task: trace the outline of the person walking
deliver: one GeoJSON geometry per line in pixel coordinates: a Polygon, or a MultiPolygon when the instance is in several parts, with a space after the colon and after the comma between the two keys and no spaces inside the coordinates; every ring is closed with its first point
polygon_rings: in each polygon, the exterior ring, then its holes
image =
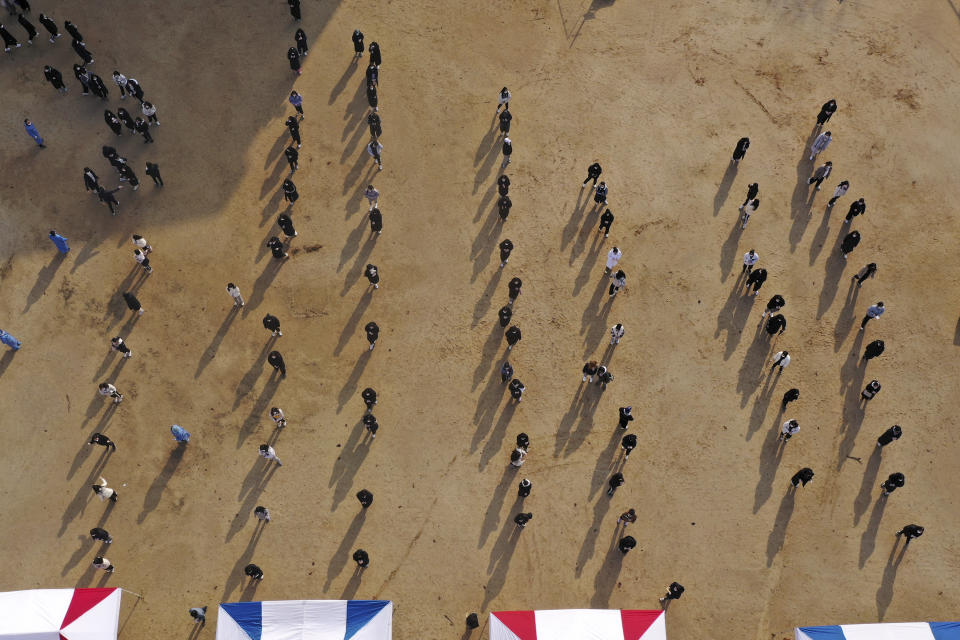
{"type": "Polygon", "coordinates": [[[88,73],[90,90],[95,95],[105,101],[107,101],[109,96],[109,92],[101,77],[94,73],[88,73]]]}
{"type": "Polygon", "coordinates": [[[128,111],[122,107],[117,109],[117,117],[131,132],[131,136],[136,130],[136,125],[134,119],[130,115],[128,111]]]}
{"type": "Polygon", "coordinates": [[[156,114],[158,109],[149,101],[141,101],[141,112],[146,117],[148,125],[160,125],[156,114]]]}
{"type": "Polygon", "coordinates": [[[153,143],[154,141],[150,133],[149,129],[149,125],[142,119],[138,117],[135,121],[136,127],[136,131],[142,134],[144,139],[145,144],[153,143]]]}
{"type": "Polygon", "coordinates": [[[362,489],[355,495],[363,509],[367,509],[372,503],[374,499],[374,494],[366,489],[362,489]]]}
{"type": "Polygon", "coordinates": [[[511,466],[518,468],[523,465],[527,454],[526,450],[518,447],[511,452],[510,461],[511,466]]]}
{"type": "Polygon", "coordinates": [[[525,478],[520,481],[518,488],[518,497],[522,499],[523,498],[529,497],[532,490],[532,484],[530,480],[525,478]]]}
{"type": "Polygon", "coordinates": [[[103,382],[98,385],[98,392],[101,396],[110,397],[113,399],[114,404],[118,404],[122,401],[124,396],[120,393],[114,385],[107,382],[103,382]]]}
{"type": "Polygon", "coordinates": [[[90,75],[85,68],[78,64],[74,64],[73,68],[75,76],[82,86],[82,95],[84,96],[89,95],[90,91],[89,87],[90,81],[90,75]]]}
{"type": "Polygon", "coordinates": [[[847,214],[846,215],[844,223],[848,224],[856,217],[865,213],[866,207],[864,198],[860,198],[851,204],[847,214]]]}
{"type": "Polygon", "coordinates": [[[84,167],[83,176],[84,184],[87,192],[93,192],[93,195],[96,195],[99,184],[99,177],[88,167],[84,167]]]}
{"type": "Polygon", "coordinates": [[[780,372],[789,365],[791,359],[788,351],[784,350],[776,353],[773,359],[773,363],[771,367],[771,371],[778,367],[779,367],[778,373],[780,372]]]}
{"type": "Polygon", "coordinates": [[[618,548],[623,555],[625,555],[631,550],[636,547],[637,543],[634,537],[628,535],[621,538],[618,543],[618,548]]]}
{"type": "Polygon", "coordinates": [[[382,134],[382,124],[379,114],[372,110],[367,117],[367,122],[370,132],[371,138],[378,139],[382,134]]]}
{"type": "Polygon", "coordinates": [[[870,360],[880,355],[884,352],[885,346],[883,340],[875,340],[866,346],[863,357],[864,360],[870,360]]]}
{"type": "Polygon", "coordinates": [[[582,378],[582,382],[586,382],[593,383],[593,376],[597,374],[598,368],[598,363],[595,361],[589,361],[584,364],[582,371],[583,376],[582,378]]]}
{"type": "Polygon", "coordinates": [[[41,148],[46,148],[43,139],[40,135],[34,124],[28,119],[24,119],[24,124],[25,130],[30,137],[33,138],[37,145],[41,148]]]}
{"type": "Polygon", "coordinates": [[[128,82],[128,78],[115,69],[112,74],[112,77],[115,83],[119,88],[121,100],[125,100],[127,92],[126,88],[128,82]]]}
{"type": "Polygon", "coordinates": [[[281,376],[285,377],[286,373],[285,362],[279,351],[273,350],[268,354],[268,363],[273,367],[275,371],[279,371],[281,376]]]}
{"type": "Polygon", "coordinates": [[[352,555],[352,559],[357,563],[358,570],[362,570],[368,567],[370,564],[369,554],[365,550],[361,549],[357,549],[352,555]]]}
{"type": "Polygon", "coordinates": [[[376,41],[372,41],[368,47],[369,57],[369,63],[374,65],[378,67],[382,64],[382,57],[381,50],[379,45],[376,41]]]}
{"type": "Polygon", "coordinates": [[[509,133],[511,120],[512,120],[512,115],[509,111],[508,105],[503,111],[499,113],[499,132],[505,135],[509,133]]]}
{"type": "Polygon", "coordinates": [[[93,559],[92,566],[97,569],[101,569],[108,573],[113,573],[115,569],[114,565],[106,558],[102,556],[98,556],[93,559]]]}
{"type": "Polygon", "coordinates": [[[753,248],[744,254],[743,261],[743,265],[741,273],[745,272],[749,274],[758,260],[759,256],[753,248]]]}
{"type": "Polygon", "coordinates": [[[55,39],[61,37],[62,34],[59,32],[59,28],[55,21],[42,13],[40,13],[37,18],[41,24],[50,34],[49,43],[55,43],[55,39]]]}
{"type": "Polygon", "coordinates": [[[511,395],[512,399],[518,402],[522,402],[522,396],[525,390],[525,386],[518,378],[514,378],[508,385],[508,389],[511,395]]]}
{"type": "Polygon", "coordinates": [[[373,409],[371,408],[378,403],[378,395],[376,391],[370,387],[366,387],[361,393],[361,397],[365,404],[367,412],[373,409]]]}
{"type": "Polygon", "coordinates": [[[285,213],[281,213],[277,219],[277,223],[280,228],[288,239],[299,236],[295,228],[291,218],[285,213]]]}
{"type": "Polygon", "coordinates": [[[245,302],[241,292],[237,286],[231,282],[226,285],[226,290],[228,294],[233,300],[233,308],[241,308],[245,306],[245,302]]]}
{"type": "Polygon", "coordinates": [[[795,388],[790,388],[783,396],[781,406],[781,412],[784,411],[789,403],[795,401],[799,398],[800,394],[799,389],[795,388]]]}
{"type": "Polygon", "coordinates": [[[251,563],[244,566],[244,574],[253,580],[261,581],[264,577],[264,573],[262,569],[256,564],[251,563]]]}
{"type": "Polygon", "coordinates": [[[520,341],[522,337],[521,330],[515,325],[508,327],[505,333],[505,337],[508,344],[508,350],[512,350],[513,347],[520,341]]]}
{"type": "Polygon", "coordinates": [[[629,423],[636,418],[632,415],[632,406],[627,406],[625,407],[620,407],[618,411],[619,413],[618,427],[624,430],[628,429],[629,423]]]}
{"type": "Polygon", "coordinates": [[[119,336],[116,336],[111,339],[111,350],[116,351],[123,354],[122,358],[128,358],[132,357],[132,350],[128,347],[123,339],[119,336]]]}
{"type": "Polygon", "coordinates": [[[624,271],[621,269],[611,276],[612,281],[609,287],[608,295],[612,298],[625,286],[626,275],[624,271]]]}
{"type": "Polygon", "coordinates": [[[611,273],[614,268],[616,268],[622,256],[622,251],[618,247],[614,246],[608,253],[604,273],[611,273]]]}
{"type": "Polygon", "coordinates": [[[589,181],[593,180],[593,187],[595,188],[597,184],[597,180],[602,173],[602,166],[597,162],[595,162],[587,168],[587,178],[583,182],[581,188],[585,187],[589,181]]]}
{"type": "Polygon", "coordinates": [[[354,61],[355,61],[362,56],[365,50],[364,43],[364,34],[357,28],[353,33],[351,38],[354,46],[354,61]]]}
{"type": "Polygon", "coordinates": [[[14,351],[19,350],[22,344],[21,341],[16,338],[9,333],[1,329],[0,330],[0,343],[4,344],[14,351]]]}
{"type": "Polygon", "coordinates": [[[497,116],[499,114],[501,109],[509,107],[509,102],[512,96],[507,87],[503,87],[500,91],[498,95],[498,104],[496,112],[497,116]]]}
{"type": "Polygon", "coordinates": [[[282,242],[278,237],[274,236],[268,240],[266,246],[271,249],[271,252],[274,259],[283,259],[289,257],[282,242]]]}
{"type": "Polygon", "coordinates": [[[272,332],[272,336],[276,337],[278,336],[282,337],[282,332],[280,329],[280,322],[278,318],[268,313],[264,317],[262,321],[264,328],[272,332]]]}
{"type": "Polygon", "coordinates": [[[900,425],[894,425],[883,432],[877,439],[877,447],[881,449],[894,441],[899,439],[902,435],[902,429],[900,425]]]}
{"type": "Polygon", "coordinates": [[[849,253],[853,251],[859,243],[861,238],[858,231],[853,231],[845,236],[841,244],[841,250],[842,256],[845,260],[849,253]]]}
{"type": "Polygon", "coordinates": [[[138,101],[143,102],[144,92],[138,81],[133,77],[127,79],[126,89],[129,94],[134,96],[138,101]]]}
{"type": "Polygon", "coordinates": [[[610,229],[614,220],[614,216],[609,208],[600,216],[600,223],[598,229],[598,234],[600,231],[604,231],[604,238],[609,237],[610,229]]]}
{"type": "Polygon", "coordinates": [[[745,282],[748,294],[752,285],[753,288],[753,295],[756,296],[767,278],[767,270],[763,268],[758,268],[750,273],[745,282]]]}
{"type": "Polygon", "coordinates": [[[604,181],[600,181],[598,185],[594,187],[594,202],[596,207],[601,205],[605,206],[607,205],[608,187],[604,181]]]}
{"type": "Polygon", "coordinates": [[[625,512],[620,515],[616,523],[619,526],[622,522],[625,528],[630,524],[636,523],[637,519],[637,515],[635,509],[631,508],[625,512]]]}
{"type": "Polygon", "coordinates": [[[833,195],[828,202],[827,207],[832,208],[835,203],[838,199],[846,194],[849,189],[849,181],[843,180],[837,186],[833,195]]]}
{"type": "Polygon", "coordinates": [[[24,29],[28,35],[27,41],[29,45],[33,45],[33,40],[37,37],[38,33],[36,27],[26,18],[25,14],[21,13],[17,17],[17,21],[24,29]]]}
{"type": "Polygon", "coordinates": [[[528,512],[529,513],[520,513],[515,516],[514,521],[517,527],[523,529],[533,517],[533,514],[528,512]]]}
{"type": "Polygon", "coordinates": [[[819,134],[811,146],[811,154],[809,158],[810,161],[814,160],[818,154],[826,150],[826,149],[832,140],[832,135],[830,131],[819,134]]]}
{"type": "Polygon", "coordinates": [[[819,191],[822,183],[830,174],[832,170],[832,161],[827,161],[815,170],[812,176],[808,181],[808,185],[815,184],[815,191],[819,191]]]}
{"type": "Polygon", "coordinates": [[[367,144],[367,152],[374,160],[378,166],[378,171],[383,169],[381,157],[383,146],[378,140],[374,139],[367,144]]]}
{"type": "Polygon", "coordinates": [[[159,168],[157,164],[149,162],[146,162],[146,168],[145,173],[152,178],[156,186],[164,187],[163,179],[160,174],[159,168]]]}
{"type": "Polygon", "coordinates": [[[54,230],[51,229],[48,236],[61,254],[67,254],[70,250],[67,238],[59,234],[54,230]]]}
{"type": "Polygon", "coordinates": [[[510,180],[506,174],[502,174],[498,177],[497,182],[498,194],[501,196],[505,196],[509,194],[510,180]]]}
{"type": "Polygon", "coordinates": [[[816,128],[820,128],[830,119],[837,109],[837,102],[833,99],[831,99],[822,105],[821,109],[816,118],[816,128]]]}
{"type": "Polygon", "coordinates": [[[884,481],[880,486],[882,490],[882,497],[887,497],[898,488],[902,488],[905,484],[905,477],[903,473],[897,472],[889,475],[887,480],[884,481]]]}
{"type": "Polygon", "coordinates": [[[116,451],[116,444],[109,438],[99,432],[92,434],[90,441],[88,442],[88,446],[93,445],[102,446],[111,451],[116,451]]]}
{"type": "Polygon", "coordinates": [[[136,311],[138,316],[142,316],[145,311],[135,294],[131,292],[124,292],[122,295],[126,304],[131,311],[136,311]]]}
{"type": "Polygon", "coordinates": [[[116,189],[110,190],[105,189],[103,186],[98,186],[97,193],[99,201],[105,203],[110,210],[112,215],[117,215],[117,208],[120,204],[113,194],[123,188],[119,185],[116,189]]]}
{"type": "Polygon", "coordinates": [[[65,85],[63,81],[62,73],[55,68],[48,65],[44,67],[44,76],[49,83],[62,95],[67,93],[68,89],[65,85]]]}
{"type": "Polygon", "coordinates": [[[194,620],[195,624],[201,625],[201,627],[205,625],[206,619],[205,615],[207,610],[207,605],[202,607],[194,607],[189,609],[189,614],[194,620]]]}
{"type": "Polygon", "coordinates": [[[619,472],[612,475],[608,482],[609,488],[607,492],[607,496],[613,496],[616,489],[623,485],[625,481],[623,474],[619,472]]]}
{"type": "Polygon", "coordinates": [[[761,317],[761,323],[767,315],[773,315],[779,311],[785,304],[784,298],[778,294],[774,294],[768,302],[764,311],[761,317]]]}
{"type": "Polygon", "coordinates": [[[759,188],[758,183],[752,183],[748,185],[748,190],[747,195],[743,203],[737,208],[742,212],[747,205],[749,203],[756,198],[759,192],[759,188]]]}
{"type": "Polygon", "coordinates": [[[372,264],[367,264],[364,270],[364,275],[368,280],[369,284],[373,285],[374,289],[379,289],[380,277],[378,267],[372,264]]]}
{"type": "Polygon", "coordinates": [[[771,316],[766,325],[765,329],[768,335],[772,336],[775,335],[782,335],[786,328],[787,324],[785,317],[781,314],[777,314],[771,316]]]}
{"type": "Polygon", "coordinates": [[[287,52],[287,56],[291,70],[298,75],[302,74],[300,57],[296,48],[294,47],[290,47],[287,52]]]}
{"type": "Polygon", "coordinates": [[[602,380],[608,371],[607,367],[603,365],[599,365],[596,369],[596,375],[598,379],[597,384],[601,384],[602,380]]]}
{"type": "Polygon", "coordinates": [[[625,334],[625,328],[621,323],[617,323],[611,327],[610,334],[611,332],[611,338],[610,345],[618,345],[625,334]]]}
{"type": "Polygon", "coordinates": [[[505,327],[509,324],[512,317],[512,311],[509,305],[505,305],[500,309],[498,313],[499,323],[501,327],[505,327]]]}
{"type": "Polygon", "coordinates": [[[296,144],[297,149],[301,148],[301,140],[299,128],[299,121],[296,117],[291,115],[286,119],[285,124],[292,139],[296,144]]]}
{"type": "Polygon", "coordinates": [[[601,386],[601,390],[604,391],[609,383],[613,381],[614,377],[612,373],[605,367],[601,366],[598,371],[598,382],[601,386]]]}
{"type": "Polygon", "coordinates": [[[291,145],[286,148],[284,152],[286,158],[289,164],[291,174],[298,170],[298,160],[299,154],[295,147],[291,145]]]}
{"type": "Polygon", "coordinates": [[[377,86],[371,83],[367,83],[366,88],[366,94],[369,106],[373,112],[378,112],[378,95],[377,86]]]}
{"type": "Polygon", "coordinates": [[[747,204],[741,207],[741,230],[745,228],[749,220],[752,213],[756,211],[760,203],[759,199],[755,198],[747,203],[747,204]]]}
{"type": "Polygon", "coordinates": [[[303,29],[298,28],[294,36],[294,41],[295,39],[298,54],[302,57],[306,57],[309,49],[306,35],[303,29]]]}
{"type": "Polygon", "coordinates": [[[371,321],[365,325],[364,329],[369,345],[369,350],[373,350],[378,339],[380,330],[379,326],[375,322],[371,321]]]}
{"type": "Polygon", "coordinates": [[[501,165],[501,169],[505,168],[510,162],[513,149],[512,148],[512,140],[506,135],[503,140],[502,147],[502,152],[504,158],[501,165]]]}
{"type": "Polygon", "coordinates": [[[79,30],[74,23],[68,20],[64,22],[65,29],[72,39],[76,40],[85,46],[85,40],[79,30]]]}
{"type": "Polygon", "coordinates": [[[72,48],[83,61],[84,67],[95,62],[95,61],[92,55],[86,48],[82,42],[74,38],[71,43],[72,48]]]}
{"type": "Polygon", "coordinates": [[[784,442],[784,444],[794,435],[799,432],[800,427],[798,421],[794,419],[792,419],[783,423],[777,439],[784,442]]]}
{"type": "Polygon", "coordinates": [[[634,448],[636,448],[638,441],[636,434],[627,434],[622,438],[621,443],[621,447],[625,453],[625,460],[628,459],[630,454],[634,448]]]}
{"type": "Polygon", "coordinates": [[[281,408],[277,407],[271,407],[269,414],[271,418],[275,423],[277,429],[284,429],[287,425],[287,421],[284,413],[281,408]]]}
{"type": "Polygon", "coordinates": [[[104,529],[99,527],[94,527],[89,532],[92,540],[102,542],[106,544],[111,544],[113,540],[108,531],[104,529]]]}
{"type": "Polygon", "coordinates": [[[914,539],[918,538],[924,534],[924,527],[914,524],[908,524],[895,533],[898,538],[902,535],[904,535],[906,539],[905,548],[909,546],[910,542],[914,539]]]}
{"type": "Polygon", "coordinates": [[[808,467],[804,467],[792,476],[790,481],[792,486],[794,489],[801,486],[806,486],[813,478],[815,474],[814,474],[813,470],[808,467]]]}
{"type": "Polygon", "coordinates": [[[152,246],[148,243],[144,237],[137,234],[132,234],[132,243],[138,248],[142,250],[145,254],[149,254],[153,252],[152,246]]]}
{"type": "Polygon", "coordinates": [[[8,53],[11,51],[11,48],[19,48],[22,46],[16,38],[7,30],[3,24],[0,24],[0,35],[4,42],[4,51],[8,53]]]}
{"type": "Polygon", "coordinates": [[[263,506],[256,506],[253,512],[255,517],[260,521],[267,523],[271,522],[271,515],[269,509],[263,506]]]}
{"type": "Polygon", "coordinates": [[[514,247],[512,241],[508,239],[504,239],[498,246],[500,254],[500,268],[502,268],[508,263],[509,257],[514,247]]]}
{"type": "Polygon", "coordinates": [[[508,195],[502,195],[498,200],[498,214],[501,222],[505,221],[509,215],[510,210],[512,206],[512,201],[508,195]]]}
{"type": "Polygon", "coordinates": [[[106,479],[101,476],[98,483],[91,485],[93,492],[100,498],[101,502],[108,500],[112,502],[118,502],[118,493],[113,489],[109,487],[106,479]]]}
{"type": "Polygon", "coordinates": [[[661,605],[665,604],[666,601],[680,599],[685,590],[683,586],[677,582],[672,582],[669,586],[666,595],[658,599],[661,605]]]}
{"type": "Polygon", "coordinates": [[[368,216],[371,232],[371,234],[375,233],[378,235],[382,233],[383,225],[382,212],[376,207],[375,207],[369,211],[368,216]]]}
{"type": "Polygon", "coordinates": [[[262,457],[268,461],[275,461],[278,466],[282,466],[282,462],[280,460],[277,456],[275,451],[273,447],[268,444],[260,444],[258,450],[258,455],[262,457]]]}
{"type": "Polygon", "coordinates": [[[744,158],[747,151],[750,145],[750,141],[748,137],[742,137],[737,143],[733,152],[732,161],[735,165],[738,165],[740,160],[744,158]]]}
{"type": "Polygon", "coordinates": [[[857,287],[859,288],[866,279],[870,279],[876,277],[877,267],[876,263],[869,263],[856,274],[852,278],[857,281],[857,287]]]}
{"type": "Polygon", "coordinates": [[[884,303],[880,301],[868,307],[867,311],[861,322],[860,328],[861,332],[865,327],[868,321],[874,319],[879,319],[885,311],[884,303]]]}
{"type": "Polygon", "coordinates": [[[377,432],[379,428],[379,424],[375,416],[374,417],[372,413],[368,413],[363,416],[361,420],[363,424],[367,431],[371,434],[371,438],[375,438],[377,432]]]}
{"type": "Polygon", "coordinates": [[[508,292],[509,304],[513,305],[518,296],[521,294],[522,284],[522,280],[518,277],[513,277],[508,284],[508,292]]]}
{"type": "Polygon", "coordinates": [[[282,189],[284,197],[291,207],[295,203],[299,196],[296,186],[288,177],[282,182],[282,189]]]}
{"type": "Polygon", "coordinates": [[[125,164],[120,167],[119,172],[121,181],[127,181],[131,186],[133,191],[139,190],[139,179],[128,164],[125,164]]]}
{"type": "Polygon", "coordinates": [[[175,424],[170,427],[171,433],[178,444],[185,444],[189,442],[191,435],[188,431],[181,426],[175,424]]]}
{"type": "Polygon", "coordinates": [[[301,20],[301,4],[300,0],[287,0],[291,16],[298,22],[301,20]]]}
{"type": "Polygon", "coordinates": [[[153,270],[149,260],[146,255],[139,249],[134,249],[134,256],[139,265],[144,269],[147,274],[152,274],[153,270]]]}

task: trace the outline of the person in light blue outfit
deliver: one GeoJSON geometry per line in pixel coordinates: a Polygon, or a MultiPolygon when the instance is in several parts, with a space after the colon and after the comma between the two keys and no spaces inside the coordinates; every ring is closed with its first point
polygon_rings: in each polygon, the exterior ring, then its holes
{"type": "Polygon", "coordinates": [[[67,238],[59,234],[54,230],[49,231],[49,237],[61,254],[67,254],[70,250],[67,240],[67,238]]]}
{"type": "Polygon", "coordinates": [[[175,439],[179,443],[185,443],[189,441],[191,434],[182,427],[178,425],[173,424],[170,429],[175,439]]]}
{"type": "Polygon", "coordinates": [[[26,132],[34,139],[39,147],[45,148],[45,144],[37,129],[29,119],[25,119],[24,124],[26,132]]]}
{"type": "Polygon", "coordinates": [[[0,342],[1,342],[9,347],[13,350],[19,350],[21,346],[21,342],[10,334],[0,328],[0,342]]]}

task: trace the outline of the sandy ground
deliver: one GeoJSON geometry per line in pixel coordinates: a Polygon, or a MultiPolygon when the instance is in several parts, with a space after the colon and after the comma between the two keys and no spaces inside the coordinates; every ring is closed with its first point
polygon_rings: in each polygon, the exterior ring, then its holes
{"type": "MultiPolygon", "coordinates": [[[[23,350],[0,357],[5,432],[2,589],[114,584],[145,595],[124,600],[121,638],[178,637],[193,633],[187,607],[241,599],[392,598],[396,638],[460,637],[469,611],[570,607],[653,608],[672,579],[688,589],[667,613],[670,638],[785,638],[796,625],[956,618],[958,521],[951,417],[957,413],[957,234],[954,215],[960,15],[950,0],[892,3],[873,0],[641,2],[307,2],[303,21],[312,49],[295,83],[284,56],[295,29],[283,3],[83,3],[48,2],[33,7],[79,25],[105,79],[115,67],[138,79],[160,111],[154,146],[108,132],[98,99],[80,97],[68,41],[39,42],[2,58],[0,325],[24,341],[23,350]],[[306,96],[292,258],[278,267],[264,246],[279,211],[290,85],[306,96]],[[363,68],[351,64],[350,34],[357,26],[382,45],[381,105],[385,168],[379,174],[365,153],[363,68]],[[83,192],[80,169],[89,164],[111,185],[116,176],[100,155],[101,144],[115,144],[142,176],[140,192],[121,191],[118,218],[83,192]],[[512,215],[500,226],[494,209],[500,145],[492,128],[495,92],[506,83],[513,92],[512,215]],[[511,403],[496,374],[506,348],[495,317],[514,274],[525,282],[514,313],[524,337],[510,358],[528,390],[521,405],[511,403]],[[814,197],[805,185],[814,164],[806,160],[815,113],[830,96],[841,106],[831,122],[834,174],[814,197]],[[624,466],[627,484],[608,500],[604,483],[618,464],[617,406],[633,405],[641,446],[624,466]],[[607,241],[594,232],[598,215],[578,185],[592,160],[602,162],[616,221],[607,241]],[[771,276],[756,300],[738,293],[740,255],[754,247],[771,276]],[[788,331],[770,343],[754,331],[767,298],[784,294],[788,331]],[[848,204],[862,195],[869,211],[854,223],[864,240],[846,262],[837,250],[848,204]],[[603,260],[613,244],[622,247],[629,286],[614,301],[606,299],[603,260]],[[360,191],[372,179],[380,190],[386,231],[370,239],[360,191]],[[616,515],[636,507],[638,549],[623,558],[614,547],[616,515]],[[89,529],[99,523],[117,540],[106,552],[117,573],[95,575],[89,529]],[[617,379],[605,392],[580,386],[580,366],[591,357],[608,362],[617,379]],[[133,267],[131,232],[152,242],[155,273],[144,281],[133,267]],[[379,438],[363,438],[361,389],[378,390],[379,438]],[[762,205],[742,234],[735,220],[747,183],[759,181],[762,205]],[[506,466],[512,441],[523,430],[533,441],[527,464],[518,472],[506,466]],[[119,490],[120,502],[106,510],[87,487],[102,474],[119,490]],[[913,521],[928,528],[904,555],[895,545],[894,531],[913,521]],[[778,455],[775,430],[787,416],[800,420],[801,433],[778,455]],[[906,487],[881,503],[877,484],[894,470],[906,473],[906,487]],[[43,63],[62,69],[71,91],[63,98],[42,80],[43,63]],[[127,398],[115,412],[95,392],[100,380],[114,381],[127,398]],[[787,347],[795,360],[779,379],[765,374],[772,353],[787,347]],[[279,381],[264,362],[271,343],[285,354],[290,374],[279,381]],[[148,312],[137,321],[123,306],[118,293],[134,286],[148,312]],[[787,479],[803,465],[815,469],[815,482],[792,496],[787,479]],[[98,429],[120,446],[109,458],[83,444],[98,429]],[[224,285],[232,279],[248,297],[244,312],[232,315],[224,285]],[[857,407],[859,390],[874,376],[885,386],[864,412],[857,407]],[[878,278],[851,289],[850,276],[869,260],[880,264],[878,278]],[[71,239],[72,252],[61,260],[45,236],[52,226],[71,239]],[[905,437],[877,455],[874,438],[897,422],[905,437]],[[268,310],[281,318],[285,336],[273,343],[259,321],[268,310]],[[878,299],[890,310],[860,334],[857,320],[878,299]],[[865,366],[857,363],[864,344],[880,337],[887,353],[865,366]],[[269,439],[285,464],[269,471],[255,449],[269,439]],[[373,294],[360,275],[367,261],[380,266],[384,284],[373,294]],[[18,123],[29,115],[49,143],[38,151],[18,123]],[[159,162],[167,187],[156,190],[142,172],[144,160],[159,162]],[[109,338],[119,333],[135,351],[127,362],[108,352],[109,338]],[[172,422],[187,426],[194,439],[179,451],[167,431],[172,422]],[[250,560],[265,568],[265,581],[248,587],[240,571],[250,560]],[[383,329],[375,352],[367,351],[362,326],[374,319],[383,329]],[[824,203],[841,178],[853,186],[831,214],[824,203]],[[741,134],[753,142],[738,170],[727,164],[741,134]],[[359,546],[371,552],[372,566],[359,576],[349,556],[359,546]],[[621,320],[628,334],[616,351],[607,348],[608,327],[621,320]],[[495,246],[506,235],[517,247],[501,272],[495,246]],[[256,533],[251,509],[268,505],[275,521],[256,533]],[[781,417],[778,397],[796,385],[803,397],[781,417]],[[278,435],[266,413],[277,404],[291,423],[278,435]],[[510,520],[522,507],[536,517],[519,535],[510,520]],[[515,496],[520,477],[533,480],[533,494],[521,503],[515,496]],[[365,513],[352,495],[364,486],[376,494],[365,513]]],[[[199,637],[214,636],[215,615],[199,637]]]]}

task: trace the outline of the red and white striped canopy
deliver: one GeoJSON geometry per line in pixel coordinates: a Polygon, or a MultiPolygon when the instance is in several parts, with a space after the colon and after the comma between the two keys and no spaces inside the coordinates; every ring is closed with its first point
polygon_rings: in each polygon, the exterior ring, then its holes
{"type": "Polygon", "coordinates": [[[117,588],[92,588],[88,589],[46,589],[6,592],[0,592],[0,640],[116,640],[121,596],[121,590],[117,588]]]}
{"type": "Polygon", "coordinates": [[[490,640],[666,640],[664,612],[659,610],[609,610],[571,609],[567,610],[533,610],[492,612],[490,616],[490,640]]]}

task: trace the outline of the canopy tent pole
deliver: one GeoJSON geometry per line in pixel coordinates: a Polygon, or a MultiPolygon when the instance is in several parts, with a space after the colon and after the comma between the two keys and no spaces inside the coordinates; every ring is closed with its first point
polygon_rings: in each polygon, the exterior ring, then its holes
{"type": "Polygon", "coordinates": [[[121,592],[125,592],[135,596],[140,600],[144,599],[142,595],[131,591],[124,588],[120,588],[121,592]]]}

